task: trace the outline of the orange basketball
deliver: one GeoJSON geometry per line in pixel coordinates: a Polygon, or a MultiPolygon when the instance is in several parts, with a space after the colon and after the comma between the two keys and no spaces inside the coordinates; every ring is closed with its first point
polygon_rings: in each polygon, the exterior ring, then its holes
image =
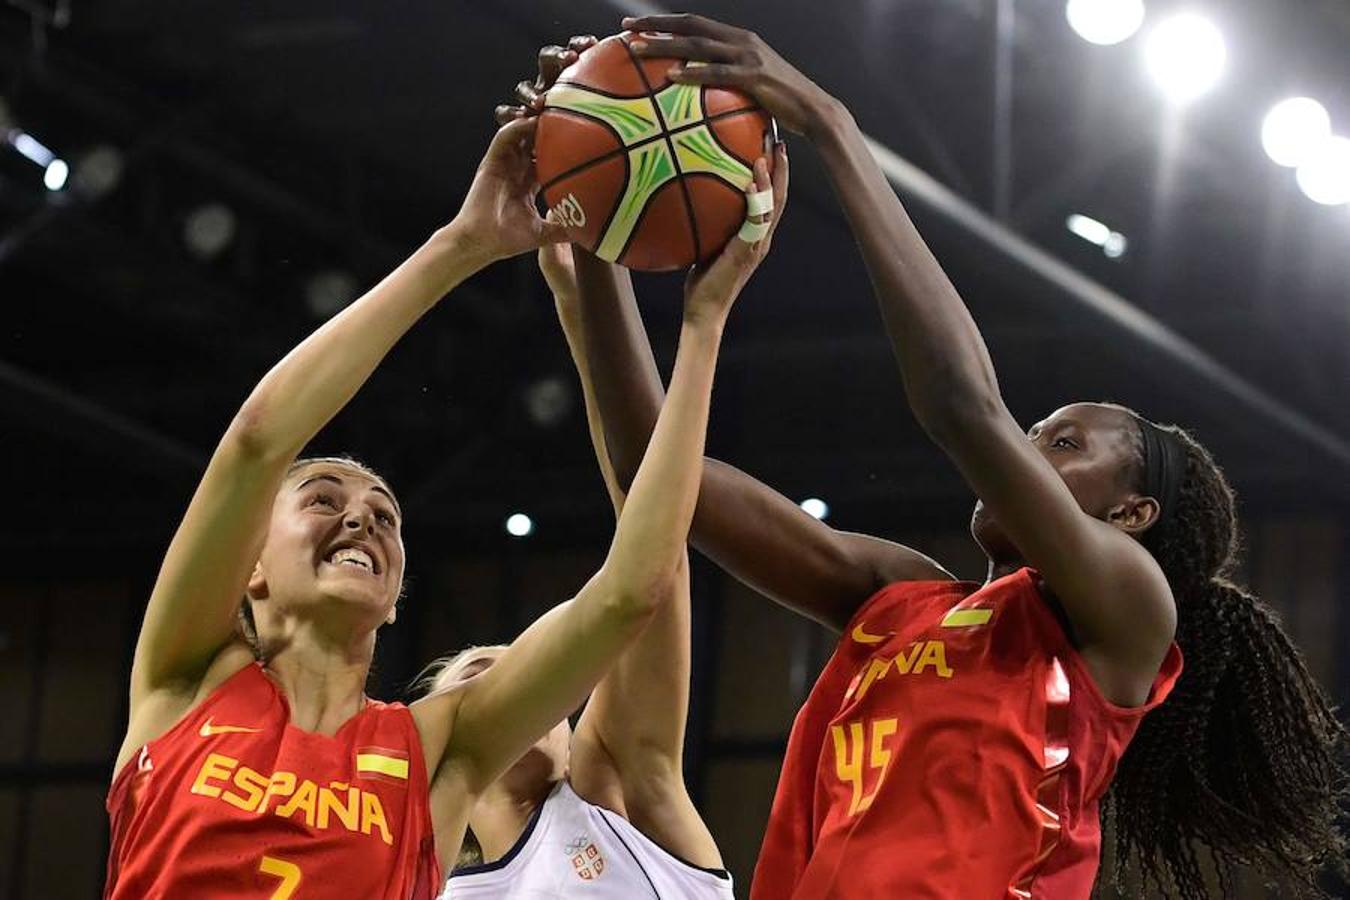
{"type": "Polygon", "coordinates": [[[747,95],[731,89],[675,84],[665,76],[677,59],[636,57],[627,44],[637,35],[626,32],[605,39],[582,54],[547,93],[536,136],[537,171],[546,203],[567,228],[572,240],[607,260],[638,270],[665,271],[686,268],[717,253],[742,225],[746,210],[744,190],[753,180],[752,164],[767,153],[774,130],[772,118],[747,95]]]}

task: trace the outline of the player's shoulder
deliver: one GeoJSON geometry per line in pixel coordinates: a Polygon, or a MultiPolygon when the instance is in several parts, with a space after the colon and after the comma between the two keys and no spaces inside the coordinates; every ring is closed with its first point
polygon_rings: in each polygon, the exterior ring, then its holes
{"type": "Polygon", "coordinates": [[[452,770],[454,760],[447,755],[460,705],[473,686],[474,680],[470,679],[444,689],[434,691],[414,701],[406,707],[418,735],[428,771],[436,781],[452,780],[455,774],[452,770]]]}
{"type": "MultiPolygon", "coordinates": [[[[217,653],[200,680],[190,683],[171,683],[148,693],[134,707],[123,742],[115,761],[115,771],[119,771],[143,747],[168,735],[206,703],[217,695],[227,683],[248,693],[248,686],[239,683],[252,681],[251,676],[240,674],[258,668],[251,648],[243,640],[231,642],[217,653]]],[[[264,675],[260,684],[266,684],[264,675]]]]}

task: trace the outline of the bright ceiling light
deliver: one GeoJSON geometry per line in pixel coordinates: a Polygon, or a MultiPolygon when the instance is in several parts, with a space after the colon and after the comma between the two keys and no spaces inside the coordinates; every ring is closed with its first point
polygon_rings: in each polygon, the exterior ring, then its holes
{"type": "Polygon", "coordinates": [[[1066,225],[1071,232],[1093,244],[1104,246],[1113,231],[1105,224],[1088,216],[1080,214],[1071,214],[1066,221],[1066,225]]]}
{"type": "Polygon", "coordinates": [[[8,142],[21,154],[39,166],[46,167],[56,158],[53,152],[33,136],[22,131],[11,131],[7,136],[8,142]]]}
{"type": "Polygon", "coordinates": [[[1144,50],[1146,68],[1167,97],[1176,103],[1185,103],[1202,95],[1216,84],[1224,70],[1227,52],[1223,36],[1217,27],[1205,18],[1192,13],[1181,13],[1159,24],[1149,33],[1144,50]]]}
{"type": "Polygon", "coordinates": [[[1318,101],[1305,97],[1295,97],[1280,102],[1271,109],[1263,121],[1261,136],[1263,146],[1268,156],[1280,166],[1297,167],[1319,145],[1331,136],[1331,121],[1327,110],[1318,101]]]}
{"type": "Polygon", "coordinates": [[[1083,214],[1072,214],[1066,220],[1066,226],[1070,232],[1087,241],[1102,248],[1103,254],[1112,259],[1121,257],[1127,249],[1128,241],[1124,235],[1113,230],[1104,223],[1083,214]]]}
{"type": "Polygon", "coordinates": [[[53,192],[60,191],[66,184],[69,174],[69,165],[61,159],[54,159],[45,167],[44,178],[44,184],[48,190],[53,192]]]}
{"type": "Polygon", "coordinates": [[[800,507],[811,516],[819,520],[823,520],[829,515],[829,507],[823,500],[816,498],[809,498],[801,502],[800,507]]]}
{"type": "Polygon", "coordinates": [[[1335,136],[1323,140],[1305,159],[1296,172],[1297,181],[1304,194],[1316,203],[1327,205],[1338,205],[1350,203],[1350,138],[1335,136]]]}
{"type": "Polygon", "coordinates": [[[1144,20],[1145,10],[1143,0],[1068,0],[1065,11],[1068,22],[1077,34],[1090,43],[1101,45],[1114,45],[1126,40],[1137,32],[1144,20]]]}
{"type": "Polygon", "coordinates": [[[508,517],[505,524],[506,529],[509,534],[515,537],[525,537],[531,534],[534,529],[534,524],[528,515],[521,513],[515,513],[508,517]]]}

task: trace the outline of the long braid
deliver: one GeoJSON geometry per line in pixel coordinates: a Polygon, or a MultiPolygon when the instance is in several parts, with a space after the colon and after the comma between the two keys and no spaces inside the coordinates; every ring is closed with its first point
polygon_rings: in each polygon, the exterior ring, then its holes
{"type": "Polygon", "coordinates": [[[1177,640],[1185,660],[1184,672],[1168,701],[1145,717],[1121,762],[1106,804],[1115,828],[1116,884],[1132,864],[1162,892],[1188,900],[1209,899],[1198,848],[1206,848],[1217,867],[1221,896],[1230,896],[1236,865],[1253,865],[1316,896],[1315,878],[1327,865],[1346,871],[1347,838],[1339,828],[1347,780],[1342,757],[1348,734],[1270,607],[1229,580],[1237,561],[1239,543],[1233,491],[1207,450],[1180,428],[1167,427],[1187,449],[1186,471],[1175,510],[1143,540],[1166,574],[1178,606],[1177,640]]]}

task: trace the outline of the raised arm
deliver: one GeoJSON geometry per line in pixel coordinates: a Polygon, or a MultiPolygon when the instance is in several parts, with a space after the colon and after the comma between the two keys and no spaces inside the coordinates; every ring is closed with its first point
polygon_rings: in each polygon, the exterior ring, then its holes
{"type": "MultiPolygon", "coordinates": [[[[736,578],[783,605],[834,630],[841,630],[864,600],[882,586],[895,581],[951,578],[936,563],[914,550],[879,538],[837,530],[805,513],[797,504],[762,482],[723,461],[705,458],[700,497],[691,532],[691,542],[736,578]]],[[[627,272],[582,251],[576,251],[581,313],[588,364],[605,427],[605,439],[620,487],[626,483],[647,441],[662,395],[661,383],[627,272]]]]}
{"type": "MultiPolygon", "coordinates": [[[[760,246],[737,241],[687,286],[684,318],[671,389],[656,424],[653,437],[618,519],[610,550],[600,570],[573,600],[554,609],[528,628],[486,672],[466,683],[456,697],[433,696],[418,703],[430,712],[454,705],[440,776],[473,797],[505,771],[540,735],[577,708],[631,640],[648,624],[661,603],[667,600],[684,563],[684,547],[696,499],[714,367],[727,312],[761,256],[760,246]]],[[[435,721],[439,716],[419,712],[421,719],[435,721]]]]}
{"type": "MultiPolygon", "coordinates": [[[[596,687],[574,731],[569,769],[570,784],[583,798],[626,815],[643,833],[671,852],[704,868],[723,865],[717,847],[687,792],[683,774],[683,748],[688,709],[690,666],[690,598],[687,553],[673,579],[670,598],[659,607],[652,620],[596,687]]],[[[625,498],[615,483],[587,365],[578,304],[578,292],[571,250],[554,244],[540,251],[540,264],[553,295],[565,338],[577,366],[590,432],[598,463],[618,515],[625,498]]]]}
{"type": "Polygon", "coordinates": [[[170,726],[193,701],[209,668],[227,649],[233,653],[223,664],[242,667],[252,656],[236,635],[236,613],[263,541],[272,503],[288,467],[306,443],[346,404],[397,340],[450,289],[485,264],[556,238],[557,229],[541,220],[530,205],[530,122],[518,122],[504,128],[494,138],[459,214],[373,289],[313,333],[267,373],[240,408],[215,451],[166,554],[150,598],[136,648],[131,679],[130,723],[122,757],[170,726]]]}
{"type": "MultiPolygon", "coordinates": [[[[789,608],[830,627],[841,629],[863,601],[880,587],[893,581],[950,578],[946,572],[921,554],[894,543],[867,536],[838,531],[809,516],[788,498],[734,467],[711,459],[705,461],[699,501],[691,532],[691,542],[738,579],[789,608]]],[[[579,318],[586,348],[585,361],[575,352],[580,342],[572,342],[579,368],[588,368],[593,381],[594,398],[604,421],[604,438],[619,488],[630,484],[649,440],[664,394],[627,271],[574,247],[579,287],[579,318]]],[[[517,87],[518,106],[501,106],[497,114],[504,119],[530,115],[541,107],[543,94],[565,67],[594,43],[594,38],[576,37],[565,47],[548,47],[540,52],[538,77],[517,87]]],[[[780,146],[775,165],[787,169],[786,153],[780,146]]]]}
{"type": "Polygon", "coordinates": [[[817,147],[863,254],[902,374],[909,404],[919,422],[950,458],[1025,559],[1037,568],[1068,614],[1078,640],[1102,664],[1094,669],[1109,682],[1150,683],[1170,640],[1175,618],[1170,591],[1158,565],[1141,545],[1122,530],[1085,514],[1063,479],[1031,443],[1005,407],[987,348],[965,305],[917,231],[877,164],[849,112],[784,60],[754,34],[693,15],[625,20],[626,28],[678,33],[666,40],[652,40],[651,54],[711,61],[712,65],[681,69],[676,79],[686,83],[722,83],[749,91],[788,128],[807,135],[817,147]]]}

